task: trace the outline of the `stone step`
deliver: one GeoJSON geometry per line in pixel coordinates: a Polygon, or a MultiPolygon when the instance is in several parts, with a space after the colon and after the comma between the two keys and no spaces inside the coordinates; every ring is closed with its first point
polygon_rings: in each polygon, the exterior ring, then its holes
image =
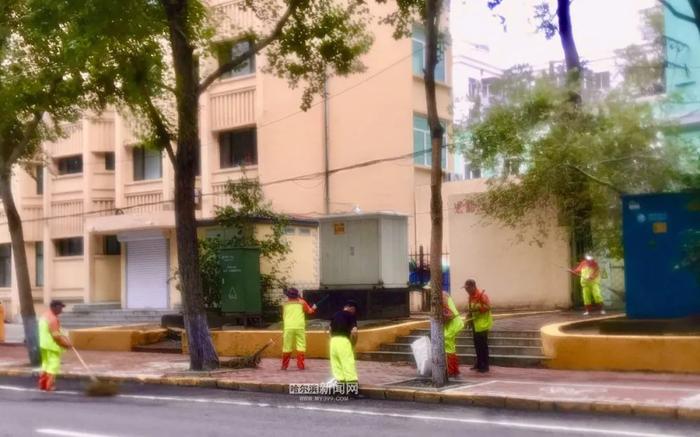
{"type": "MultiPolygon", "coordinates": [[[[544,361],[546,361],[546,357],[539,355],[528,356],[524,355],[505,355],[491,354],[490,359],[490,365],[509,367],[541,367],[544,361]]],[[[414,363],[414,359],[412,353],[402,352],[378,351],[374,352],[369,352],[357,353],[357,360],[389,362],[401,362],[414,363]]],[[[475,359],[475,354],[465,353],[460,353],[458,356],[461,364],[465,364],[472,365],[475,359]]]]}
{"type": "MultiPolygon", "coordinates": [[[[489,332],[489,339],[494,338],[508,337],[509,338],[540,338],[540,330],[525,330],[521,331],[509,330],[493,330],[489,332]]],[[[431,330],[427,329],[418,329],[411,332],[410,336],[429,336],[431,330]]],[[[463,330],[458,337],[465,337],[472,338],[471,331],[467,330],[463,330]]]]}
{"type": "MultiPolygon", "coordinates": [[[[489,345],[497,346],[498,345],[521,346],[541,346],[541,339],[537,338],[497,337],[493,337],[489,336],[489,345]]],[[[406,343],[410,344],[423,336],[401,336],[396,338],[396,343],[406,343]]],[[[457,337],[457,345],[472,345],[472,337],[463,335],[462,335],[457,337]]]]}
{"type": "Polygon", "coordinates": [[[121,310],[121,302],[103,302],[101,303],[88,303],[74,304],[70,312],[83,313],[95,311],[112,310],[121,310]]]}
{"type": "MultiPolygon", "coordinates": [[[[497,355],[533,356],[537,356],[542,355],[542,350],[540,347],[526,346],[515,347],[507,346],[495,346],[490,344],[489,346],[490,354],[497,355]]],[[[381,344],[379,351],[399,352],[412,353],[410,344],[398,343],[393,343],[389,344],[381,344]]],[[[457,354],[474,354],[475,352],[474,347],[471,345],[467,346],[457,345],[457,354]]]]}

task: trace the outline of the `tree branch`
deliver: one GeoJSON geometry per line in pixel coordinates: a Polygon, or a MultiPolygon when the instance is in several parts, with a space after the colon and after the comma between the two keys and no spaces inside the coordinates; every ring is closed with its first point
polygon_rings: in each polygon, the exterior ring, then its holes
{"type": "Polygon", "coordinates": [[[229,61],[221,65],[200,83],[198,90],[200,94],[206,90],[212,83],[224,74],[238,66],[253,56],[258,53],[277,39],[293,13],[298,9],[302,2],[301,0],[291,0],[285,13],[281,16],[272,32],[268,36],[257,42],[244,53],[229,61]]]}
{"type": "Polygon", "coordinates": [[[593,175],[574,165],[570,164],[562,164],[565,166],[575,170],[583,175],[588,178],[597,183],[610,189],[618,194],[623,194],[623,192],[611,183],[601,179],[593,175]]]}
{"type": "Polygon", "coordinates": [[[169,131],[162,115],[153,102],[151,95],[146,95],[146,105],[147,115],[155,130],[156,139],[159,146],[166,150],[167,153],[172,164],[175,165],[176,156],[172,148],[171,142],[174,137],[170,131],[169,131]]]}
{"type": "Polygon", "coordinates": [[[9,157],[7,164],[11,166],[18,162],[22,156],[26,151],[32,137],[34,136],[43,116],[43,111],[36,110],[33,115],[32,119],[26,124],[23,132],[22,137],[15,147],[9,157]]]}
{"type": "Polygon", "coordinates": [[[666,0],[659,0],[659,2],[669,10],[673,15],[682,20],[687,21],[694,24],[697,24],[695,18],[692,17],[688,15],[682,13],[676,9],[666,0]]]}

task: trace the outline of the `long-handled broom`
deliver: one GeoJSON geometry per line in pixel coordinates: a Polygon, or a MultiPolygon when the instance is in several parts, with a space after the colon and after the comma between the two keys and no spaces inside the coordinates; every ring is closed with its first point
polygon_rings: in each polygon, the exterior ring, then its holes
{"type": "Polygon", "coordinates": [[[118,392],[118,386],[115,382],[100,381],[85,362],[74,346],[71,347],[73,351],[88,374],[90,378],[90,381],[85,390],[86,395],[91,396],[107,397],[116,395],[118,392]]]}

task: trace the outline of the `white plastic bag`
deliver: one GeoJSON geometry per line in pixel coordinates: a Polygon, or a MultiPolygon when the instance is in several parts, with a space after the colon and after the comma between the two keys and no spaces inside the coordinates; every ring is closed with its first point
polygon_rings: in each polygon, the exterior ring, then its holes
{"type": "Polygon", "coordinates": [[[411,345],[412,352],[416,363],[418,374],[421,376],[429,376],[431,373],[431,343],[429,337],[423,336],[413,342],[411,345]]]}

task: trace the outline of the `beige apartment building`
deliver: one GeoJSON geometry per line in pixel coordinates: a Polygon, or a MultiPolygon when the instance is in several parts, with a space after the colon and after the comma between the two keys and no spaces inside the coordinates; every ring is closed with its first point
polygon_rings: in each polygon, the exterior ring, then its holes
{"type": "MultiPolygon", "coordinates": [[[[430,148],[422,74],[424,31],[415,25],[412,38],[394,40],[390,26],[371,24],[375,39],[372,49],[363,59],[367,71],[345,78],[331,78],[327,85],[327,99],[318,98],[307,112],[300,111],[301,90],[289,88],[288,82],[263,73],[264,56],[213,84],[200,98],[201,118],[200,175],[197,180],[198,218],[204,221],[213,217],[217,206],[226,205],[225,183],[245,176],[259,179],[275,209],[298,218],[287,231],[295,249],[292,262],[292,282],[309,287],[318,285],[318,233],[313,218],[332,213],[389,211],[409,215],[409,249],[429,245],[429,208],[424,196],[415,196],[418,189],[429,185],[430,148]]],[[[66,127],[66,138],[43,145],[46,159],[29,172],[18,168],[12,184],[23,223],[35,303],[41,305],[56,297],[70,303],[119,302],[122,308],[173,308],[181,301],[171,277],[177,265],[173,205],[173,169],[166,155],[140,147],[137,122],[116,111],[92,114],[66,127]]],[[[6,220],[0,216],[0,298],[10,319],[18,314],[19,305],[6,220]]],[[[238,9],[236,1],[211,1],[215,15],[222,19],[218,38],[225,40],[231,25],[250,25],[255,17],[238,9]]],[[[451,118],[451,52],[448,46],[438,70],[438,105],[441,118],[449,125],[451,118]]],[[[443,164],[447,178],[453,170],[454,157],[447,152],[443,164]]],[[[390,12],[389,5],[372,6],[378,16],[390,12]]],[[[245,47],[234,47],[232,55],[245,47]]]]}

